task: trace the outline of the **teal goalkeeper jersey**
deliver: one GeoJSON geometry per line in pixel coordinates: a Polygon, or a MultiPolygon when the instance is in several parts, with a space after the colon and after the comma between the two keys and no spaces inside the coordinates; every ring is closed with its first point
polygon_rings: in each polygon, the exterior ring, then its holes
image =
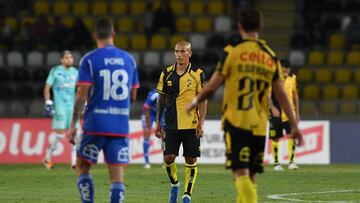
{"type": "Polygon", "coordinates": [[[47,84],[52,86],[53,94],[53,99],[55,108],[70,107],[72,108],[74,104],[75,96],[75,92],[76,82],[78,74],[78,70],[74,67],[71,67],[67,69],[65,69],[63,65],[59,65],[52,68],[47,78],[46,83],[47,84]]]}

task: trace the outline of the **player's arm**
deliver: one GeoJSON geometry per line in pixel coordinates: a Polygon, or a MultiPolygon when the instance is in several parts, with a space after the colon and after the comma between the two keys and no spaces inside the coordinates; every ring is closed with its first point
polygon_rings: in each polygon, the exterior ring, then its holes
{"type": "Polygon", "coordinates": [[[50,92],[52,87],[50,84],[46,84],[43,90],[43,91],[45,102],[51,100],[50,96],[50,92]]]}
{"type": "Polygon", "coordinates": [[[156,137],[160,138],[163,137],[163,133],[161,127],[161,118],[163,114],[165,106],[165,94],[159,94],[158,101],[157,99],[156,112],[156,126],[155,133],[156,137]]]}
{"type": "Polygon", "coordinates": [[[293,95],[293,100],[295,107],[297,123],[298,122],[300,121],[300,108],[299,101],[299,97],[298,93],[297,88],[294,88],[293,95]]]}
{"type": "Polygon", "coordinates": [[[280,113],[278,109],[274,106],[273,102],[270,91],[267,96],[267,97],[269,108],[270,109],[273,116],[276,117],[280,117],[280,113]]]}
{"type": "Polygon", "coordinates": [[[136,101],[137,97],[137,88],[132,88],[131,91],[131,99],[134,103],[136,101]]]}
{"type": "Polygon", "coordinates": [[[280,79],[277,79],[272,82],[272,87],[277,98],[280,103],[283,110],[287,116],[289,120],[291,127],[292,132],[291,133],[292,137],[297,140],[297,144],[300,145],[301,145],[302,141],[302,135],[298,127],[298,125],[295,117],[291,108],[291,106],[287,96],[283,87],[283,85],[280,79]]]}

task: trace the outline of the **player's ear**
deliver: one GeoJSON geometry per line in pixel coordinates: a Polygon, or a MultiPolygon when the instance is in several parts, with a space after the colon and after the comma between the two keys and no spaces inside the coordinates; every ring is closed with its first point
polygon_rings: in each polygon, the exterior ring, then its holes
{"type": "Polygon", "coordinates": [[[112,38],[115,39],[116,35],[116,34],[113,30],[112,34],[112,38]]]}
{"type": "Polygon", "coordinates": [[[93,32],[92,37],[95,42],[97,40],[97,36],[95,32],[93,32]]]}
{"type": "Polygon", "coordinates": [[[187,51],[187,54],[189,58],[192,56],[192,50],[191,49],[187,51]]]}

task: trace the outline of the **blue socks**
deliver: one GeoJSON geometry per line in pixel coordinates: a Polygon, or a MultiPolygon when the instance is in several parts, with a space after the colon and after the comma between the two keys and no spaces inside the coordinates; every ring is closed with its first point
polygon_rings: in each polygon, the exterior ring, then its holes
{"type": "Polygon", "coordinates": [[[121,182],[113,182],[110,188],[110,203],[123,203],[125,198],[125,188],[123,183],[121,182]]]}
{"type": "Polygon", "coordinates": [[[145,163],[148,164],[149,164],[149,155],[150,143],[150,139],[148,138],[144,138],[143,147],[144,155],[145,163]]]}
{"type": "Polygon", "coordinates": [[[81,201],[83,203],[93,203],[94,201],[94,187],[93,183],[92,178],[89,174],[81,174],[77,179],[77,185],[80,193],[81,201]]]}

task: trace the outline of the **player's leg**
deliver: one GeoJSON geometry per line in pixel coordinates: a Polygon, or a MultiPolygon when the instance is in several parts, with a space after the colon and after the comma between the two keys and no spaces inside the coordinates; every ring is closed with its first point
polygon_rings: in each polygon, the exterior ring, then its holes
{"type": "Polygon", "coordinates": [[[91,165],[97,163],[99,153],[103,147],[105,141],[103,137],[99,136],[82,135],[79,139],[79,147],[77,153],[77,163],[76,167],[77,171],[77,185],[79,190],[81,201],[84,203],[93,203],[94,201],[95,190],[93,180],[90,174],[91,165]]]}
{"type": "MultiPolygon", "coordinates": [[[[147,125],[144,114],[143,116],[142,114],[142,119],[141,117],[143,129],[144,135],[143,145],[144,159],[145,163],[144,168],[149,168],[151,167],[150,162],[150,142],[151,126],[147,126],[147,125]]],[[[153,123],[153,119],[151,118],[150,117],[150,121],[151,125],[153,123]]]]}
{"type": "Polygon", "coordinates": [[[177,201],[180,184],[178,180],[177,173],[177,167],[175,161],[177,155],[178,157],[179,146],[180,148],[181,141],[180,137],[178,135],[178,131],[176,130],[165,130],[165,135],[163,139],[163,145],[164,163],[165,169],[167,173],[171,183],[170,198],[170,203],[176,203],[177,201]]]}
{"type": "Polygon", "coordinates": [[[270,132],[269,130],[270,135],[271,136],[269,136],[272,141],[271,143],[272,152],[274,160],[274,170],[277,171],[282,171],[283,169],[280,164],[279,161],[279,141],[282,136],[282,131],[281,118],[277,117],[271,117],[270,122],[270,132]]]}
{"type": "Polygon", "coordinates": [[[109,173],[111,182],[110,191],[110,203],[123,203],[125,198],[124,170],[124,166],[128,164],[129,160],[129,138],[119,137],[106,137],[106,143],[104,147],[104,151],[105,159],[108,165],[109,173]]]}
{"type": "MultiPolygon", "coordinates": [[[[81,131],[79,128],[79,126],[80,128],[79,121],[76,124],[77,131],[76,132],[75,141],[75,145],[72,145],[71,154],[71,168],[74,169],[76,168],[76,148],[77,140],[81,131]]],[[[73,108],[67,108],[66,111],[66,128],[69,129],[70,127],[71,122],[73,113],[73,108]]]]}
{"type": "MultiPolygon", "coordinates": [[[[295,170],[299,168],[295,163],[296,145],[295,140],[292,138],[288,137],[288,148],[289,164],[288,169],[293,170],[295,170]]],[[[285,130],[287,135],[290,135],[291,131],[291,127],[289,121],[286,121],[282,123],[282,124],[285,130]]]]}
{"type": "Polygon", "coordinates": [[[232,169],[233,173],[233,180],[234,180],[237,192],[237,203],[257,203],[257,193],[253,183],[250,176],[250,168],[251,145],[251,141],[252,133],[249,131],[238,129],[232,126],[227,122],[225,122],[224,130],[225,130],[226,156],[226,167],[232,169]]]}
{"type": "Polygon", "coordinates": [[[184,138],[183,139],[183,145],[185,161],[185,175],[184,190],[184,194],[182,198],[183,202],[189,202],[191,201],[191,197],[195,184],[197,177],[197,170],[198,172],[197,163],[197,157],[200,157],[200,141],[201,140],[196,137],[196,132],[195,128],[190,130],[183,130],[182,129],[180,137],[184,138]]]}

